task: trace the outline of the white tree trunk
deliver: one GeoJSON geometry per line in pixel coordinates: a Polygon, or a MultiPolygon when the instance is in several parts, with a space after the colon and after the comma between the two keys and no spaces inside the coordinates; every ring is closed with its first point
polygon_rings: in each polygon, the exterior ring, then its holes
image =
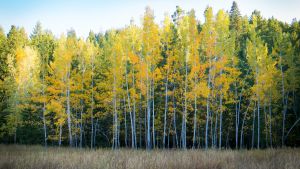
{"type": "Polygon", "coordinates": [[[92,56],[91,58],[92,60],[91,62],[92,66],[91,64],[92,68],[92,74],[91,81],[92,79],[91,86],[92,91],[91,96],[91,121],[92,125],[91,123],[92,128],[91,135],[91,148],[93,148],[93,144],[94,146],[95,142],[93,142],[94,138],[93,140],[94,136],[94,111],[93,113],[94,107],[94,67],[95,69],[94,64],[94,56],[92,56]]]}
{"type": "Polygon", "coordinates": [[[60,124],[59,127],[59,148],[61,146],[62,134],[62,124],[60,124]]]}
{"type": "Polygon", "coordinates": [[[44,70],[43,68],[42,87],[42,91],[43,103],[43,107],[42,112],[43,110],[42,114],[43,112],[42,116],[43,122],[44,138],[44,146],[47,147],[47,134],[46,119],[45,115],[46,111],[46,107],[45,96],[45,75],[44,70]]]}
{"type": "MultiPolygon", "coordinates": [[[[43,122],[44,136],[44,146],[47,147],[47,135],[46,120],[45,114],[46,108],[46,104],[44,101],[43,106],[43,122]]],[[[43,92],[44,94],[44,91],[43,92]]]]}
{"type": "Polygon", "coordinates": [[[253,111],[253,115],[252,128],[252,146],[251,146],[253,150],[254,146],[254,140],[255,134],[254,136],[255,130],[254,132],[255,128],[255,120],[256,116],[255,118],[256,114],[256,101],[255,104],[253,111]]]}
{"type": "MultiPolygon", "coordinates": [[[[127,75],[128,77],[127,64],[127,56],[126,54],[126,59],[125,63],[126,61],[125,68],[125,75],[126,87],[127,99],[129,112],[130,116],[131,130],[131,147],[134,148],[135,146],[135,140],[134,125],[134,121],[132,113],[131,104],[129,89],[128,79],[127,75]]],[[[126,142],[126,147],[127,145],[127,140],[126,142]]],[[[125,118],[126,120],[126,117],[125,118]]],[[[126,136],[127,138],[127,135],[126,136]]]]}
{"type": "Polygon", "coordinates": [[[164,122],[163,137],[163,148],[165,148],[165,144],[166,130],[167,117],[168,103],[168,78],[169,68],[167,68],[167,72],[165,86],[165,103],[164,118],[164,122]]]}
{"type": "Polygon", "coordinates": [[[174,85],[173,92],[173,120],[174,132],[175,136],[176,146],[178,149],[178,140],[176,122],[176,109],[175,94],[175,89],[176,89],[174,85]]]}
{"type": "Polygon", "coordinates": [[[185,53],[185,80],[184,95],[184,109],[182,121],[182,148],[185,149],[186,149],[186,122],[187,106],[187,79],[188,81],[187,76],[187,71],[188,67],[187,62],[187,50],[185,53]]]}
{"type": "Polygon", "coordinates": [[[219,122],[220,120],[219,128],[220,126],[219,131],[219,149],[223,148],[222,147],[222,126],[223,112],[222,104],[223,102],[223,94],[221,94],[220,99],[220,118],[219,122]]]}
{"type": "MultiPolygon", "coordinates": [[[[208,147],[208,133],[209,121],[210,107],[209,102],[210,94],[210,90],[206,100],[206,120],[205,135],[205,149],[209,148],[208,147]]],[[[209,59],[209,67],[208,80],[208,84],[207,82],[209,90],[212,88],[210,88],[211,76],[211,59],[209,59]]]]}
{"type": "Polygon", "coordinates": [[[127,139],[128,141],[127,134],[127,113],[126,106],[126,102],[125,95],[123,99],[124,103],[124,121],[125,125],[124,123],[125,129],[124,127],[125,131],[125,140],[124,138],[125,143],[125,147],[127,147],[128,144],[127,139]]]}
{"type": "Polygon", "coordinates": [[[269,123],[269,131],[270,143],[271,149],[272,147],[272,94],[270,90],[269,108],[269,120],[270,118],[269,123]]]}
{"type": "Polygon", "coordinates": [[[236,150],[238,147],[238,138],[239,122],[239,114],[237,101],[238,97],[237,92],[237,82],[235,82],[235,107],[236,119],[235,123],[236,127],[235,134],[236,150]]]}
{"type": "Polygon", "coordinates": [[[151,95],[151,86],[149,86],[148,67],[148,63],[147,65],[146,75],[147,77],[147,141],[146,148],[149,149],[151,148],[151,144],[150,131],[150,101],[149,97],[151,97],[148,95],[151,95]]]}
{"type": "MultiPolygon", "coordinates": [[[[136,128],[136,104],[135,95],[133,98],[133,143],[135,149],[137,147],[136,128]]],[[[133,74],[132,79],[133,77],[132,86],[134,90],[135,88],[135,80],[134,71],[133,69],[132,76],[133,74]]]]}
{"type": "MultiPolygon", "coordinates": [[[[193,135],[193,150],[195,147],[196,142],[196,138],[197,122],[197,95],[195,91],[194,98],[194,120],[193,135]]],[[[194,83],[195,87],[194,85],[195,89],[196,89],[198,81],[196,73],[194,75],[194,81],[195,85],[194,83]]],[[[196,66],[196,61],[194,61],[194,66],[196,66]]]]}
{"type": "Polygon", "coordinates": [[[152,145],[153,143],[153,148],[155,148],[155,143],[156,145],[155,140],[155,111],[154,111],[155,109],[154,104],[155,106],[154,94],[154,90],[155,92],[154,87],[154,79],[153,77],[152,86],[152,131],[153,137],[153,141],[152,145]]]}
{"type": "MultiPolygon", "coordinates": [[[[91,90],[92,88],[91,97],[91,144],[90,146],[92,150],[93,146],[94,142],[93,144],[94,131],[94,116],[93,112],[94,106],[94,90],[93,92],[94,88],[93,90],[94,86],[94,76],[93,74],[94,68],[92,68],[92,75],[91,90]]],[[[93,65],[92,63],[92,67],[94,67],[93,65]]]]}
{"type": "Polygon", "coordinates": [[[193,150],[195,147],[196,140],[196,136],[197,122],[197,97],[195,93],[194,98],[194,120],[193,135],[193,150]]]}
{"type": "Polygon", "coordinates": [[[113,141],[112,148],[114,149],[118,148],[118,120],[117,109],[117,105],[116,101],[117,103],[116,87],[116,70],[114,71],[113,88],[113,109],[114,113],[113,124],[113,131],[114,129],[113,136],[113,141]]]}
{"type": "Polygon", "coordinates": [[[71,117],[70,102],[70,64],[69,67],[69,71],[67,73],[67,89],[66,93],[67,99],[67,120],[68,124],[69,136],[69,145],[72,146],[73,146],[72,132],[71,123],[71,117]]]}
{"type": "MultiPolygon", "coordinates": [[[[258,91],[258,87],[257,89],[257,122],[258,126],[257,131],[257,147],[259,150],[260,146],[260,99],[258,91]]],[[[258,86],[258,72],[257,70],[256,77],[256,83],[258,86]]]]}

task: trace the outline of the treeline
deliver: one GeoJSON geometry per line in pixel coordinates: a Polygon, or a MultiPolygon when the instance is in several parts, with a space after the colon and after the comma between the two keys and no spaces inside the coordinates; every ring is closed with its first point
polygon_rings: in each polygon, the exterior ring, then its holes
{"type": "Polygon", "coordinates": [[[203,23],[196,19],[194,10],[186,12],[177,6],[172,16],[166,15],[161,26],[154,22],[154,12],[147,6],[140,26],[135,25],[133,21],[122,29],[105,31],[105,34],[90,32],[87,39],[78,38],[73,30],[57,39],[50,31],[42,29],[41,24],[37,24],[29,39],[23,28],[12,26],[8,34],[0,29],[0,50],[1,70],[0,90],[1,94],[0,141],[4,143],[56,145],[69,145],[75,147],[108,147],[117,148],[121,147],[144,148],[259,148],[283,146],[300,146],[299,106],[300,81],[300,22],[295,20],[290,24],[284,23],[273,18],[264,19],[258,11],[254,11],[250,17],[241,15],[235,1],[229,13],[221,9],[215,14],[210,6],[204,12],[205,19],[203,23]]]}

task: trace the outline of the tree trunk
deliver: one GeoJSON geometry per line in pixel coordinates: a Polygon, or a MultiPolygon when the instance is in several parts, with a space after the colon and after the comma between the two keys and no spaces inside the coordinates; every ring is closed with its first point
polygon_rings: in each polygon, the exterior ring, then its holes
{"type": "Polygon", "coordinates": [[[117,103],[115,102],[117,102],[116,98],[117,100],[116,89],[116,70],[114,71],[113,88],[113,102],[114,112],[113,125],[114,125],[113,129],[114,127],[113,131],[114,129],[113,136],[113,141],[112,148],[114,149],[118,148],[118,122],[117,107],[117,103]]]}
{"type": "Polygon", "coordinates": [[[194,122],[193,137],[193,150],[195,147],[196,140],[196,136],[197,122],[197,97],[195,93],[194,98],[194,122]]]}
{"type": "Polygon", "coordinates": [[[258,80],[258,67],[256,67],[256,81],[257,89],[256,93],[257,101],[257,125],[258,123],[257,127],[258,125],[257,130],[257,147],[259,150],[260,146],[260,98],[258,88],[258,83],[259,85],[258,80]]]}
{"type": "Polygon", "coordinates": [[[47,147],[47,134],[46,119],[45,115],[46,109],[45,94],[45,84],[44,80],[45,82],[45,76],[44,78],[45,74],[43,69],[43,73],[42,77],[43,75],[42,82],[42,91],[43,103],[43,107],[42,112],[43,110],[42,114],[43,113],[42,117],[43,115],[43,122],[44,138],[44,146],[47,147]]]}
{"type": "MultiPolygon", "coordinates": [[[[293,102],[292,100],[293,104],[293,111],[297,119],[298,117],[296,105],[297,104],[296,101],[295,90],[294,88],[292,92],[292,96],[293,100],[292,98],[293,102]]],[[[295,79],[294,78],[294,80],[295,80],[295,79]]]]}
{"type": "Polygon", "coordinates": [[[176,119],[176,109],[175,94],[175,90],[176,88],[174,84],[173,93],[173,120],[174,132],[175,136],[176,146],[178,149],[178,138],[177,134],[176,119]]]}
{"type": "Polygon", "coordinates": [[[92,150],[93,146],[94,142],[93,144],[94,129],[94,116],[93,112],[94,106],[94,88],[93,90],[94,86],[94,77],[93,72],[94,74],[94,70],[93,59],[92,61],[92,75],[91,79],[92,77],[91,87],[92,91],[91,92],[91,144],[90,146],[92,150]]]}
{"type": "Polygon", "coordinates": [[[96,140],[98,128],[98,119],[97,117],[96,123],[94,129],[94,134],[93,147],[97,146],[96,145],[96,140]]]}
{"type": "Polygon", "coordinates": [[[266,105],[266,101],[264,101],[264,117],[265,127],[264,125],[265,129],[265,142],[267,148],[268,146],[268,135],[267,124],[267,120],[266,105]]]}
{"type": "MultiPolygon", "coordinates": [[[[193,150],[195,147],[196,142],[196,138],[197,122],[197,95],[195,91],[194,98],[194,125],[193,129],[194,127],[193,132],[193,150]]],[[[195,89],[196,89],[198,81],[196,73],[194,75],[194,81],[195,85],[194,83],[195,87],[194,85],[195,89]]],[[[194,66],[196,66],[196,62],[195,61],[194,66]]]]}
{"type": "Polygon", "coordinates": [[[154,90],[155,92],[154,87],[154,79],[153,77],[152,84],[152,131],[153,137],[153,141],[152,145],[153,143],[153,148],[155,148],[155,141],[156,143],[155,138],[155,114],[154,107],[155,109],[154,104],[155,104],[154,95],[154,90]]]}
{"type": "Polygon", "coordinates": [[[184,109],[182,121],[182,148],[185,149],[186,149],[186,122],[187,106],[187,79],[188,81],[187,76],[187,71],[188,67],[187,62],[187,50],[185,53],[185,80],[184,95],[184,109]]]}
{"type": "Polygon", "coordinates": [[[223,110],[222,106],[223,100],[222,101],[223,97],[223,94],[221,94],[220,99],[220,119],[219,119],[220,121],[219,128],[220,126],[219,131],[219,149],[223,148],[222,147],[222,124],[223,114],[223,110]]]}
{"type": "MultiPolygon", "coordinates": [[[[46,104],[44,100],[43,107],[43,122],[44,136],[44,146],[47,147],[47,134],[46,121],[45,114],[46,104]]],[[[44,91],[43,92],[44,94],[44,91]]]]}
{"type": "Polygon", "coordinates": [[[258,113],[257,118],[257,122],[258,126],[257,131],[258,131],[257,136],[258,137],[257,140],[257,147],[259,150],[260,146],[260,99],[258,95],[257,109],[257,115],[258,113]]]}
{"type": "Polygon", "coordinates": [[[127,140],[128,142],[127,134],[128,136],[127,131],[127,113],[126,106],[126,102],[125,95],[123,100],[124,102],[124,121],[125,125],[124,123],[125,129],[125,140],[124,138],[125,143],[125,147],[129,146],[128,145],[128,143],[127,140]]]}
{"type": "Polygon", "coordinates": [[[142,121],[141,117],[142,113],[142,97],[140,92],[140,101],[139,105],[140,103],[139,108],[139,146],[141,149],[142,145],[142,129],[141,131],[142,127],[142,121]]]}
{"type": "Polygon", "coordinates": [[[292,130],[297,124],[300,120],[300,118],[298,118],[294,123],[287,133],[284,139],[286,139],[287,138],[289,134],[292,130]]]}
{"type": "Polygon", "coordinates": [[[254,136],[255,132],[254,129],[255,131],[255,120],[256,116],[255,118],[256,114],[256,101],[255,104],[253,111],[253,115],[252,130],[252,143],[251,147],[253,150],[254,146],[254,140],[255,134],[254,136]]]}
{"type": "Polygon", "coordinates": [[[166,126],[167,120],[166,122],[167,117],[168,101],[168,78],[169,68],[167,68],[166,82],[165,85],[165,103],[164,118],[164,122],[163,137],[163,148],[165,148],[165,144],[166,130],[166,126]]]}
{"type": "Polygon", "coordinates": [[[59,148],[61,146],[62,134],[62,124],[60,124],[59,129],[59,148]]]}
{"type": "Polygon", "coordinates": [[[71,146],[72,148],[73,142],[72,135],[71,122],[71,118],[70,103],[70,64],[69,66],[69,71],[67,73],[67,89],[66,93],[67,99],[67,119],[68,123],[69,137],[69,146],[71,146]]]}
{"type": "MultiPolygon", "coordinates": [[[[126,54],[126,59],[125,63],[126,61],[125,68],[125,73],[126,89],[127,95],[128,105],[130,117],[131,129],[131,147],[133,148],[135,147],[135,143],[134,140],[135,142],[134,135],[135,137],[134,130],[134,123],[131,107],[131,103],[129,91],[128,79],[127,75],[128,77],[127,66],[127,56],[126,54]]],[[[127,146],[127,143],[126,144],[127,146]]]]}
{"type": "MultiPolygon", "coordinates": [[[[82,119],[84,108],[83,98],[81,98],[80,101],[81,106],[80,117],[80,146],[79,144],[80,148],[82,148],[83,136],[83,123],[82,119]]],[[[81,90],[81,94],[84,94],[84,81],[85,67],[83,66],[82,70],[81,81],[82,79],[81,83],[82,87],[81,90]]],[[[83,64],[84,66],[84,61],[82,59],[82,66],[83,64]]]]}
{"type": "Polygon", "coordinates": [[[147,65],[146,75],[147,77],[147,141],[146,148],[149,149],[151,148],[151,144],[150,131],[150,101],[149,97],[151,97],[148,95],[151,95],[151,86],[149,87],[148,67],[148,63],[147,65]]]}
{"type": "Polygon", "coordinates": [[[214,142],[213,137],[213,126],[214,122],[213,117],[213,113],[214,112],[210,111],[210,116],[209,114],[210,120],[210,134],[211,148],[213,147],[213,140],[214,142]]]}
{"type": "Polygon", "coordinates": [[[145,139],[144,137],[145,145],[146,149],[148,149],[148,138],[147,140],[148,134],[148,130],[147,119],[148,103],[146,109],[145,107],[144,120],[144,129],[145,139]]]}
{"type": "MultiPolygon", "coordinates": [[[[137,147],[136,128],[136,103],[135,96],[131,97],[133,98],[133,141],[134,139],[133,143],[135,149],[137,147]]],[[[133,74],[132,79],[133,77],[132,86],[135,91],[135,80],[134,71],[133,69],[132,76],[133,74]]]]}
{"type": "Polygon", "coordinates": [[[282,115],[283,113],[282,128],[282,136],[281,145],[284,146],[284,142],[285,130],[285,126],[286,112],[286,108],[287,110],[286,106],[288,106],[284,103],[286,103],[285,98],[286,100],[285,95],[285,91],[284,80],[284,76],[282,62],[282,57],[280,52],[280,65],[281,75],[282,91],[282,100],[283,108],[282,115]]]}
{"type": "Polygon", "coordinates": [[[217,133],[218,119],[218,115],[216,112],[215,120],[214,133],[214,148],[218,147],[217,146],[217,133]]]}
{"type": "MultiPolygon", "coordinates": [[[[208,147],[208,133],[209,123],[210,107],[209,103],[210,95],[210,90],[206,100],[206,120],[205,135],[205,149],[209,148],[208,147]]],[[[208,81],[208,89],[211,90],[210,84],[211,82],[211,58],[209,58],[209,66],[208,81]]]]}
{"type": "Polygon", "coordinates": [[[90,147],[92,150],[93,146],[93,142],[94,128],[94,120],[92,112],[91,113],[91,138],[90,147]]]}
{"type": "MultiPolygon", "coordinates": [[[[83,108],[83,104],[82,104],[80,114],[80,146],[79,144],[80,148],[82,148],[83,136],[83,130],[82,126],[83,128],[82,122],[83,108]]],[[[82,100],[80,101],[82,102],[82,100]]]]}
{"type": "Polygon", "coordinates": [[[272,147],[272,94],[270,90],[269,108],[269,116],[270,120],[269,125],[269,131],[270,143],[271,149],[272,147]]]}
{"type": "Polygon", "coordinates": [[[168,134],[167,136],[168,140],[167,147],[169,150],[170,138],[170,125],[168,128],[168,134]]]}
{"type": "Polygon", "coordinates": [[[16,144],[17,136],[17,129],[16,127],[14,134],[14,144],[16,144]]]}
{"type": "MultiPolygon", "coordinates": [[[[143,108],[142,103],[143,105],[142,100],[142,91],[140,91],[140,98],[139,96],[140,100],[139,105],[139,111],[140,109],[139,114],[139,145],[141,149],[142,146],[142,119],[141,117],[143,112],[143,108]]],[[[142,78],[140,78],[140,84],[142,84],[142,78]]],[[[145,118],[147,116],[144,116],[144,120],[145,118]]],[[[146,128],[146,125],[145,126],[146,128]]]]}
{"type": "MultiPolygon", "coordinates": [[[[251,101],[250,101],[244,114],[244,115],[241,128],[240,137],[240,149],[243,148],[243,134],[244,130],[243,132],[246,117],[248,112],[249,106],[250,108],[251,101]]],[[[255,105],[254,107],[254,112],[255,110],[255,105]]]]}
{"type": "Polygon", "coordinates": [[[238,138],[239,122],[239,114],[237,100],[238,99],[237,96],[238,98],[237,91],[237,82],[235,82],[235,107],[236,119],[235,123],[236,127],[235,134],[235,138],[236,150],[238,147],[238,138]]]}
{"type": "MultiPolygon", "coordinates": [[[[77,147],[77,140],[78,142],[77,136],[77,132],[76,132],[78,128],[78,124],[76,123],[75,122],[75,126],[74,139],[74,145],[76,149],[77,147]]],[[[76,122],[78,119],[78,113],[76,109],[75,111],[75,116],[76,122]]]]}

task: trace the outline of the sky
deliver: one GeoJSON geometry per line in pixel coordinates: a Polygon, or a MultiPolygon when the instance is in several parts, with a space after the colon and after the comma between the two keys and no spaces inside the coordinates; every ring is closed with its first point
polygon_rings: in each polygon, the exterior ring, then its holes
{"type": "MultiPolygon", "coordinates": [[[[134,19],[135,23],[139,25],[146,6],[150,6],[150,8],[154,10],[155,20],[160,25],[166,12],[170,15],[174,12],[178,4],[183,10],[188,11],[192,9],[196,10],[196,16],[203,24],[204,20],[203,13],[207,6],[212,6],[215,14],[220,8],[229,11],[233,1],[231,0],[144,0],[59,0],[0,0],[0,25],[7,34],[12,24],[13,25],[24,27],[29,36],[38,20],[42,23],[43,28],[51,30],[55,36],[59,36],[72,28],[79,37],[87,37],[90,30],[97,32],[104,32],[109,29],[114,29],[121,28],[129,24],[131,19],[134,19]]],[[[282,21],[289,23],[295,18],[300,19],[300,0],[236,0],[242,16],[246,15],[250,16],[255,9],[259,10],[265,19],[273,16],[282,21]]]]}

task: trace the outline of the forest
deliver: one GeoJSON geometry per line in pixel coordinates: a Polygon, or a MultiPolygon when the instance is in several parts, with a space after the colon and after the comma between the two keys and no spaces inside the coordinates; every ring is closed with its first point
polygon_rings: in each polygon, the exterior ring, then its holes
{"type": "Polygon", "coordinates": [[[12,25],[7,35],[1,27],[0,30],[0,144],[11,144],[40,145],[47,147],[100,148],[159,149],[260,149],[285,146],[300,147],[300,22],[296,18],[289,24],[273,18],[264,18],[259,11],[254,10],[251,16],[243,16],[240,12],[237,3],[233,2],[231,9],[215,11],[209,5],[204,12],[204,20],[198,20],[193,9],[186,11],[177,5],[172,15],[167,14],[161,23],[155,22],[155,14],[150,7],[146,7],[140,26],[132,19],[123,28],[107,30],[103,33],[90,32],[87,38],[77,37],[76,32],[72,29],[57,38],[38,21],[32,33],[27,34],[24,28],[12,25]]]}

